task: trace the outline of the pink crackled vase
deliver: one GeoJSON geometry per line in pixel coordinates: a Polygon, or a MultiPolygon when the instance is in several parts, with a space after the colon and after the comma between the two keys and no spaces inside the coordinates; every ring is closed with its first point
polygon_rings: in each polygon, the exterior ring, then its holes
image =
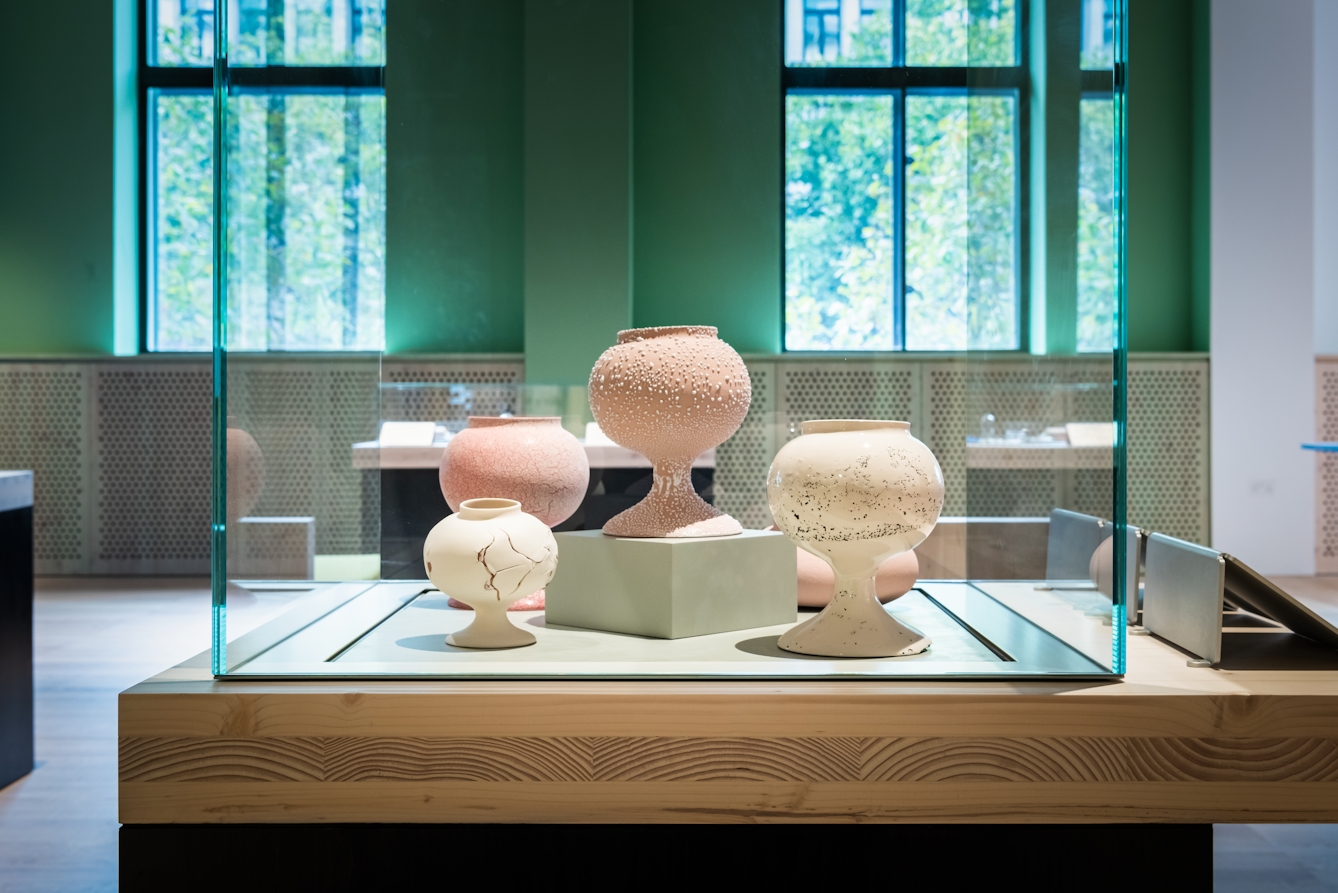
{"type": "MultiPolygon", "coordinates": [[[[454,513],[466,500],[487,498],[516,500],[524,513],[534,516],[551,528],[568,519],[580,506],[589,484],[588,460],[580,442],[561,426],[561,417],[470,417],[468,427],[452,438],[444,451],[439,468],[439,481],[442,493],[454,513]]],[[[513,603],[511,611],[542,610],[544,606],[544,589],[513,603]]],[[[451,598],[452,607],[468,609],[466,605],[451,598]]]]}

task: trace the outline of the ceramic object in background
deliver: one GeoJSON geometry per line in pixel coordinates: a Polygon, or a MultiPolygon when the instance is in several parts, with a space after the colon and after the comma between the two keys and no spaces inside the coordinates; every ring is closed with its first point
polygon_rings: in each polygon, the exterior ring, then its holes
{"type": "Polygon", "coordinates": [[[1113,568],[1113,554],[1114,536],[1107,536],[1094,551],[1089,562],[1089,576],[1098,591],[1113,598],[1114,589],[1113,568]]]}
{"type": "MultiPolygon", "coordinates": [[[[799,607],[822,608],[830,602],[835,592],[835,575],[831,564],[798,546],[797,551],[798,603],[799,607]]],[[[888,559],[879,566],[875,576],[875,594],[880,603],[885,604],[907,593],[916,583],[919,572],[919,561],[915,551],[911,550],[888,559]]],[[[769,530],[780,530],[773,523],[769,530]]]]}
{"type": "Polygon", "coordinates": [[[561,426],[562,417],[473,417],[469,418],[468,427],[456,434],[445,448],[439,468],[439,482],[446,501],[454,512],[465,500],[488,497],[512,499],[521,503],[522,511],[535,517],[551,528],[568,519],[581,504],[589,484],[589,464],[584,450],[578,439],[561,426]]]}
{"type": "Polygon", "coordinates": [[[234,524],[240,518],[249,516],[259,499],[264,485],[264,457],[255,439],[246,430],[228,426],[226,433],[226,516],[228,524],[234,524]]]}
{"type": "Polygon", "coordinates": [[[590,407],[601,431],[615,443],[643,454],[650,460],[654,468],[652,489],[641,502],[611,519],[603,528],[605,534],[624,537],[692,537],[737,535],[743,530],[736,520],[705,502],[692,488],[691,463],[703,452],[719,445],[736,431],[746,416],[752,395],[748,370],[734,348],[717,338],[717,329],[706,326],[677,326],[620,331],[617,344],[604,352],[592,370],[589,386],[590,407]]]}
{"type": "MultiPolygon", "coordinates": [[[[823,608],[830,603],[835,593],[835,575],[831,564],[799,547],[798,552],[798,606],[823,608]]],[[[889,558],[879,566],[875,575],[875,595],[880,603],[886,604],[907,593],[915,584],[919,571],[919,563],[915,552],[911,550],[889,558]]]]}
{"type": "MultiPolygon", "coordinates": [[[[490,497],[512,499],[520,502],[522,511],[535,517],[551,528],[565,521],[579,508],[589,486],[589,467],[585,450],[575,436],[562,427],[560,416],[544,417],[470,417],[467,427],[451,439],[443,454],[439,468],[439,482],[443,495],[453,512],[467,499],[490,497]]],[[[543,589],[512,604],[511,611],[543,610],[545,605],[543,589]]],[[[453,607],[468,608],[456,598],[450,600],[453,607]]]]}
{"type": "Polygon", "coordinates": [[[536,518],[521,511],[518,500],[494,498],[464,500],[457,512],[440,521],[429,534],[424,545],[424,561],[430,581],[440,590],[475,609],[471,626],[446,637],[447,644],[470,648],[507,648],[534,644],[535,635],[512,624],[507,616],[507,606],[548,585],[557,567],[557,545],[549,528],[536,518]]]}
{"type": "Polygon", "coordinates": [[[788,630],[777,642],[782,649],[807,654],[839,657],[887,657],[917,654],[932,644],[925,635],[889,616],[876,597],[876,574],[886,560],[915,548],[932,531],[943,505],[944,487],[940,466],[928,448],[910,434],[908,423],[895,421],[828,420],[803,422],[802,436],[786,444],[778,453],[768,473],[768,503],[779,528],[804,549],[829,563],[834,571],[836,591],[831,601],[818,615],[788,630]]]}

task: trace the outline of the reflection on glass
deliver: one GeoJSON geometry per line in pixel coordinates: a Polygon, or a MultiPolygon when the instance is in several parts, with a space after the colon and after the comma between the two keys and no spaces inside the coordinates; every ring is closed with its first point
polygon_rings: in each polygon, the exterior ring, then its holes
{"type": "Polygon", "coordinates": [[[150,270],[148,335],[151,349],[170,351],[205,350],[210,349],[211,289],[212,149],[213,101],[209,93],[153,91],[150,95],[153,133],[151,140],[152,211],[150,220],[153,261],[150,270]]]}
{"type": "Polygon", "coordinates": [[[787,65],[798,66],[885,67],[892,65],[892,0],[785,0],[785,59],[787,65]]]}
{"type": "Polygon", "coordinates": [[[893,98],[887,95],[787,95],[786,142],[786,348],[790,350],[887,350],[893,348],[893,303],[894,203],[893,176],[893,98]]]}
{"type": "Polygon", "coordinates": [[[1017,0],[905,0],[905,41],[906,65],[926,67],[957,66],[1012,66],[1017,64],[1017,0]]]}
{"type": "Polygon", "coordinates": [[[1082,0],[1080,62],[1082,69],[1111,69],[1113,62],[1113,0],[1082,0]]]}
{"type": "MultiPolygon", "coordinates": [[[[384,64],[385,0],[229,0],[229,59],[231,65],[312,65],[331,66],[384,64]]],[[[206,66],[213,63],[214,0],[150,0],[154,36],[151,64],[161,66],[206,66]]]]}
{"type": "Polygon", "coordinates": [[[284,350],[381,349],[384,342],[385,189],[385,96],[362,93],[304,95],[278,92],[270,94],[243,93],[230,99],[229,312],[229,348],[245,350],[284,350]]]}
{"type": "Polygon", "coordinates": [[[906,98],[906,350],[1014,349],[1018,348],[1016,250],[1016,162],[1015,139],[1016,99],[1009,95],[911,95],[906,98]]]}
{"type": "Polygon", "coordinates": [[[1083,351],[1109,351],[1113,349],[1113,322],[1116,282],[1114,196],[1114,126],[1113,103],[1110,98],[1083,98],[1080,107],[1079,183],[1078,232],[1078,350],[1083,351]]]}

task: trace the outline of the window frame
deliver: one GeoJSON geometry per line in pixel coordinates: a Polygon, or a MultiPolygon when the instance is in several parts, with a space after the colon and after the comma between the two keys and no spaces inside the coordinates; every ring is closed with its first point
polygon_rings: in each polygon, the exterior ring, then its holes
{"type": "MultiPolygon", "coordinates": [[[[791,351],[786,345],[786,187],[787,99],[791,93],[802,95],[880,94],[893,96],[893,152],[903,160],[893,171],[895,246],[893,254],[893,352],[902,354],[906,351],[906,163],[906,96],[913,94],[990,95],[1011,94],[1016,100],[1015,135],[1016,178],[1014,183],[1016,236],[1014,243],[1015,284],[1014,317],[1017,334],[1016,347],[988,350],[995,353],[1025,353],[1029,350],[1030,238],[1029,200],[1031,192],[1030,167],[1031,95],[1029,1],[1016,0],[1015,66],[905,66],[906,0],[892,0],[892,65],[888,67],[858,66],[787,65],[784,52],[784,7],[782,3],[780,182],[782,205],[780,292],[782,352],[826,355],[886,353],[878,350],[791,351]]],[[[953,353],[961,351],[910,351],[914,353],[953,353]]]]}
{"type": "MultiPolygon", "coordinates": [[[[150,49],[156,38],[157,0],[137,0],[137,77],[136,81],[138,165],[138,354],[181,352],[156,350],[151,342],[154,280],[156,273],[156,236],[153,219],[157,209],[156,194],[157,169],[152,157],[156,149],[156,137],[153,119],[155,94],[213,94],[213,64],[193,66],[150,65],[150,49]]],[[[296,93],[336,90],[384,93],[386,65],[373,66],[232,66],[228,68],[229,92],[281,90],[296,93]]],[[[214,0],[216,6],[231,0],[214,0]]],[[[331,353],[348,352],[336,347],[331,353]]]]}

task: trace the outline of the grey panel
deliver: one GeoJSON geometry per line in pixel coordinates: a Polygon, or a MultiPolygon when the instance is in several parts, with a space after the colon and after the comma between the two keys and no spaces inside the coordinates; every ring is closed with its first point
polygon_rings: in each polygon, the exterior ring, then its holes
{"type": "Polygon", "coordinates": [[[1113,531],[1113,525],[1100,518],[1063,509],[1053,509],[1050,514],[1045,576],[1046,580],[1090,580],[1090,559],[1098,547],[1113,531]]]}
{"type": "Polygon", "coordinates": [[[1210,662],[1217,663],[1221,657],[1221,622],[1226,563],[1221,553],[1189,542],[1155,533],[1148,538],[1143,613],[1143,625],[1149,631],[1210,662]]]}

